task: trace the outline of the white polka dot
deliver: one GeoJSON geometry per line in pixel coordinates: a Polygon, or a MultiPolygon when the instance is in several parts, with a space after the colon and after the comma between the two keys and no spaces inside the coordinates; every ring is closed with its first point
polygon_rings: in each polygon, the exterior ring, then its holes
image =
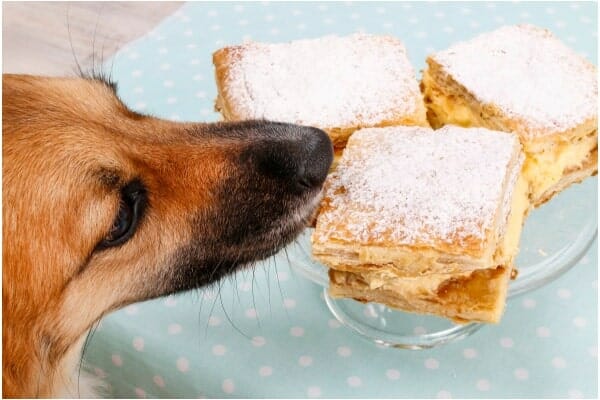
{"type": "Polygon", "coordinates": [[[536,307],[536,301],[533,299],[529,298],[525,298],[522,302],[522,306],[527,309],[532,309],[536,307]]]}
{"type": "Polygon", "coordinates": [[[168,97],[167,99],[167,103],[169,104],[173,104],[177,102],[177,98],[175,97],[168,97]]]}
{"type": "Polygon", "coordinates": [[[279,33],[280,32],[278,28],[271,28],[269,31],[270,34],[273,35],[278,35],[279,33]]]}
{"type": "Polygon", "coordinates": [[[292,327],[290,330],[290,334],[295,337],[300,337],[304,335],[304,329],[301,327],[292,327]]]}
{"type": "Polygon", "coordinates": [[[207,12],[207,15],[210,17],[214,17],[218,15],[218,12],[215,10],[211,10],[207,12]]]}
{"type": "Polygon", "coordinates": [[[119,367],[123,365],[123,362],[121,356],[117,354],[113,354],[111,357],[112,362],[114,365],[119,367]]]}
{"type": "Polygon", "coordinates": [[[130,57],[128,58],[134,60],[139,58],[139,54],[137,52],[134,52],[130,53],[128,57],[130,57]]]}
{"type": "Polygon", "coordinates": [[[171,114],[169,118],[172,120],[177,121],[181,120],[181,117],[177,114],[171,114]]]}
{"type": "Polygon", "coordinates": [[[451,26],[447,26],[443,28],[443,31],[446,33],[452,33],[456,30],[451,26]]]}
{"type": "Polygon", "coordinates": [[[144,398],[146,397],[146,393],[143,389],[136,387],[135,390],[136,395],[140,398],[144,398]]]}
{"type": "Polygon", "coordinates": [[[387,30],[391,29],[394,26],[392,22],[384,22],[382,26],[387,30]]]}
{"type": "Polygon", "coordinates": [[[165,63],[161,64],[159,68],[162,70],[169,70],[171,67],[172,66],[168,63],[165,63]]]}
{"type": "Polygon", "coordinates": [[[352,352],[352,351],[349,347],[343,346],[341,346],[337,348],[337,354],[343,357],[347,357],[351,356],[352,352]]]}
{"type": "Polygon", "coordinates": [[[259,370],[259,375],[263,377],[267,377],[272,375],[273,372],[272,367],[268,366],[261,366],[259,370]]]}
{"type": "Polygon", "coordinates": [[[497,16],[493,19],[498,23],[504,23],[505,20],[504,17],[500,16],[497,16]]]}
{"type": "Polygon", "coordinates": [[[429,358],[425,360],[424,364],[427,369],[438,369],[439,367],[439,362],[437,359],[431,358],[429,358]]]}
{"type": "Polygon", "coordinates": [[[519,16],[520,18],[525,19],[529,18],[530,15],[528,14],[530,13],[524,12],[520,13],[519,16]]]}
{"type": "Polygon", "coordinates": [[[107,377],[107,374],[103,369],[99,368],[95,367],[97,368],[94,368],[94,372],[96,376],[103,379],[107,377]]]}
{"type": "Polygon", "coordinates": [[[134,70],[133,72],[132,70],[131,76],[134,77],[139,77],[144,73],[140,70],[134,70]]]}
{"type": "Polygon", "coordinates": [[[162,48],[159,48],[158,52],[160,53],[158,54],[164,54],[168,53],[168,49],[164,47],[160,47],[162,48]]]}
{"type": "Polygon", "coordinates": [[[228,379],[223,380],[222,385],[222,391],[225,393],[230,394],[234,393],[235,389],[235,385],[232,379],[228,378],[228,379]]]}
{"type": "Polygon", "coordinates": [[[542,338],[550,337],[551,333],[549,328],[543,326],[537,328],[536,331],[538,337],[544,337],[542,338]]]}
{"type": "Polygon", "coordinates": [[[253,319],[257,318],[258,314],[257,310],[253,308],[252,308],[245,310],[245,316],[248,318],[253,319]]]}
{"type": "Polygon", "coordinates": [[[174,82],[171,80],[166,80],[163,82],[163,86],[166,87],[172,87],[174,86],[174,82]]]}
{"type": "Polygon", "coordinates": [[[478,390],[483,391],[488,391],[490,388],[490,382],[486,379],[480,379],[476,382],[476,386],[478,390]]]}
{"type": "Polygon", "coordinates": [[[136,109],[141,110],[145,109],[147,105],[145,104],[147,103],[141,102],[137,102],[135,105],[135,107],[136,109]]]}
{"type": "Polygon", "coordinates": [[[421,335],[427,333],[427,329],[425,327],[421,326],[415,326],[413,329],[413,333],[416,335],[421,335]]]}
{"type": "Polygon", "coordinates": [[[545,12],[548,14],[555,14],[556,10],[553,8],[549,7],[545,9],[545,12]]]}
{"type": "Polygon", "coordinates": [[[134,348],[138,351],[143,351],[145,343],[143,338],[139,337],[135,337],[132,343],[134,348]]]}
{"type": "Polygon", "coordinates": [[[451,399],[452,397],[450,392],[446,390],[441,390],[437,393],[436,397],[439,399],[451,399]]]}
{"type": "Polygon", "coordinates": [[[209,28],[213,31],[217,31],[221,29],[221,26],[218,24],[214,24],[209,28]]]}
{"type": "Polygon", "coordinates": [[[312,398],[320,397],[321,395],[321,391],[320,387],[314,386],[310,386],[307,390],[307,397],[312,398]]]}
{"type": "Polygon", "coordinates": [[[306,24],[302,23],[298,24],[297,23],[296,28],[300,30],[305,30],[306,28],[306,24]]]}
{"type": "Polygon", "coordinates": [[[212,353],[217,356],[221,356],[225,354],[227,352],[227,348],[223,345],[219,344],[212,346],[212,353]]]}
{"type": "Polygon", "coordinates": [[[144,93],[144,88],[139,86],[133,89],[134,93],[138,93],[139,94],[144,93]]]}
{"type": "Polygon", "coordinates": [[[408,20],[409,23],[412,24],[418,24],[419,20],[419,18],[415,16],[411,16],[408,20]]]}
{"type": "Polygon", "coordinates": [[[176,364],[178,370],[182,372],[187,372],[189,369],[189,361],[188,359],[184,357],[181,357],[177,359],[176,364]]]}
{"type": "Polygon", "coordinates": [[[211,110],[204,108],[200,110],[200,113],[203,115],[207,115],[211,112],[209,111],[211,110]]]}
{"type": "Polygon", "coordinates": [[[304,355],[299,358],[298,363],[300,366],[307,367],[311,365],[312,365],[313,361],[312,357],[304,355]]]}
{"type": "Polygon", "coordinates": [[[476,29],[480,27],[480,23],[477,21],[470,21],[469,26],[474,29],[476,29]]]}
{"type": "Polygon", "coordinates": [[[390,380],[398,380],[400,377],[400,373],[398,370],[394,369],[388,369],[386,372],[386,377],[390,380]]]}
{"type": "Polygon", "coordinates": [[[414,34],[415,37],[420,38],[424,38],[428,36],[427,32],[422,30],[418,31],[417,30],[414,34]]]}
{"type": "Polygon", "coordinates": [[[360,18],[360,14],[355,12],[351,14],[350,17],[351,19],[356,20],[360,18]]]}
{"type": "Polygon", "coordinates": [[[570,389],[568,392],[568,397],[574,399],[579,399],[584,398],[583,394],[580,390],[576,389],[570,389]]]}
{"type": "Polygon", "coordinates": [[[235,5],[234,7],[234,11],[239,13],[244,11],[244,6],[242,5],[235,5]]]}
{"type": "Polygon", "coordinates": [[[552,364],[554,368],[561,369],[566,367],[566,362],[564,358],[560,357],[554,357],[552,360],[552,364]]]}
{"type": "Polygon", "coordinates": [[[251,342],[254,347],[261,347],[265,345],[266,344],[266,340],[264,337],[260,336],[256,336],[252,338],[251,342]]]}
{"type": "Polygon", "coordinates": [[[330,319],[328,322],[328,326],[333,329],[336,329],[340,327],[341,325],[339,321],[335,319],[330,319]]]}
{"type": "Polygon", "coordinates": [[[328,10],[328,6],[323,4],[321,4],[317,7],[320,11],[324,11],[328,10]]]}
{"type": "Polygon", "coordinates": [[[588,348],[588,354],[592,357],[597,358],[597,346],[592,346],[588,348]]]}
{"type": "Polygon", "coordinates": [[[217,293],[215,291],[207,290],[205,291],[204,291],[202,295],[203,299],[207,300],[211,300],[216,298],[217,293]]]}
{"type": "Polygon", "coordinates": [[[159,375],[155,375],[153,378],[153,383],[154,381],[155,385],[161,388],[163,388],[165,387],[165,383],[164,379],[160,376],[159,375]]]}
{"type": "Polygon", "coordinates": [[[467,348],[463,350],[463,354],[464,358],[468,359],[472,359],[477,357],[477,352],[475,349],[471,348],[467,348]]]}
{"type": "Polygon", "coordinates": [[[445,13],[440,11],[438,11],[434,13],[434,17],[440,19],[444,17],[445,17],[445,13]]]}
{"type": "Polygon", "coordinates": [[[385,8],[381,7],[377,7],[376,9],[376,13],[380,14],[384,14],[385,12],[385,8]]]}
{"type": "Polygon", "coordinates": [[[557,296],[563,299],[569,299],[571,296],[571,292],[569,289],[563,288],[561,288],[557,290],[557,296]]]}
{"type": "Polygon", "coordinates": [[[177,304],[177,300],[172,296],[168,296],[164,301],[165,306],[169,307],[173,307],[177,304]]]}
{"type": "Polygon", "coordinates": [[[208,325],[211,326],[219,326],[221,323],[222,322],[220,318],[216,316],[210,316],[208,321],[208,325]]]}
{"type": "Polygon", "coordinates": [[[190,29],[189,29],[185,31],[184,34],[186,36],[193,36],[193,31],[190,29]]]}
{"type": "Polygon", "coordinates": [[[500,340],[500,345],[504,348],[511,348],[514,346],[514,342],[512,338],[508,337],[502,337],[500,340]]]}
{"type": "Polygon", "coordinates": [[[559,20],[557,21],[556,21],[554,25],[558,28],[564,28],[566,26],[566,22],[562,21],[563,20],[559,20]]]}
{"type": "Polygon", "coordinates": [[[358,387],[362,385],[362,381],[360,377],[356,376],[351,376],[347,378],[347,384],[351,387],[358,387]]]}
{"type": "Polygon", "coordinates": [[[279,282],[284,282],[288,280],[289,278],[287,272],[278,272],[277,274],[277,278],[279,282]]]}
{"type": "Polygon", "coordinates": [[[290,298],[286,298],[285,300],[284,298],[283,304],[284,308],[289,309],[295,308],[296,306],[296,300],[290,298]]]}
{"type": "Polygon", "coordinates": [[[190,62],[191,65],[196,65],[200,64],[200,60],[196,59],[192,59],[190,62]]]}
{"type": "Polygon", "coordinates": [[[128,306],[124,309],[125,313],[129,315],[133,315],[138,314],[139,308],[138,306],[134,304],[135,305],[130,305],[128,306]]]}
{"type": "Polygon", "coordinates": [[[572,321],[575,326],[579,328],[583,328],[587,326],[587,320],[584,318],[580,316],[577,317],[572,320],[574,321],[572,321]]]}
{"type": "Polygon", "coordinates": [[[529,377],[529,373],[527,369],[522,368],[518,368],[514,370],[514,375],[516,379],[521,380],[527,380],[529,377]]]}

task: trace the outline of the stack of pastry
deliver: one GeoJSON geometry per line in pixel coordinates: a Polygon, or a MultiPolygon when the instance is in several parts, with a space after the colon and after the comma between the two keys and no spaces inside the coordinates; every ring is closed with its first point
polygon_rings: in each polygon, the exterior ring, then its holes
{"type": "Polygon", "coordinates": [[[507,26],[465,42],[458,43],[427,58],[428,69],[424,71],[421,85],[428,110],[428,118],[434,128],[447,124],[466,126],[477,126],[517,133],[520,137],[526,156],[524,174],[530,188],[530,201],[536,206],[542,204],[566,187],[597,172],[597,100],[598,92],[596,67],[566,46],[547,30],[528,25],[507,26]]]}
{"type": "Polygon", "coordinates": [[[333,141],[338,165],[325,184],[325,195],[312,238],[313,256],[329,268],[331,296],[378,302],[407,311],[433,314],[459,321],[497,322],[502,314],[523,220],[529,209],[550,199],[556,192],[597,172],[597,91],[596,68],[556,39],[549,31],[527,25],[504,27],[428,56],[420,91],[403,43],[393,37],[358,34],[345,37],[331,36],[282,44],[251,43],[221,49],[213,55],[218,91],[216,106],[226,120],[265,119],[315,126],[325,130],[333,141]]]}
{"type": "Polygon", "coordinates": [[[461,321],[497,322],[502,313],[524,216],[528,208],[527,187],[519,176],[523,160],[519,141],[515,135],[478,128],[468,129],[448,125],[438,131],[419,127],[397,127],[366,129],[356,132],[350,139],[337,168],[328,178],[317,224],[312,237],[313,256],[330,268],[330,294],[335,297],[349,297],[364,301],[374,301],[408,311],[434,314],[461,321]]]}
{"type": "Polygon", "coordinates": [[[401,41],[392,37],[361,34],[355,34],[346,37],[328,36],[321,38],[277,44],[252,43],[220,49],[213,55],[218,93],[216,108],[227,121],[254,119],[265,119],[314,126],[322,129],[328,133],[333,143],[338,158],[350,135],[359,128],[399,125],[413,125],[428,126],[425,109],[414,70],[407,57],[406,50],[401,41]]]}

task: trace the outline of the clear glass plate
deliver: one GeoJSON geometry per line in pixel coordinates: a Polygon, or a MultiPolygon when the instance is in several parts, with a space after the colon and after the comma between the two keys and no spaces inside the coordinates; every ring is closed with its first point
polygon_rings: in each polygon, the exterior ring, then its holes
{"type": "MultiPolygon", "coordinates": [[[[520,249],[516,262],[519,273],[516,279],[509,284],[509,300],[519,295],[536,289],[552,281],[573,267],[587,251],[597,234],[597,177],[592,177],[580,184],[574,185],[553,198],[550,202],[531,212],[527,219],[521,236],[520,249]]],[[[312,230],[308,228],[298,240],[288,255],[293,269],[306,278],[324,287],[324,294],[327,305],[332,313],[341,323],[355,332],[381,345],[406,349],[418,349],[429,348],[463,338],[477,331],[483,325],[478,323],[456,324],[443,318],[403,312],[375,303],[364,304],[350,299],[333,299],[327,293],[328,281],[327,268],[311,258],[310,237],[312,230]]]]}

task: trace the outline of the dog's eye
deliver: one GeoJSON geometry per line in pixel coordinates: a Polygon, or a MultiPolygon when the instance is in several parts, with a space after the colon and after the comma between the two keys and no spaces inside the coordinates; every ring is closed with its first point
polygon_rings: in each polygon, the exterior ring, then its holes
{"type": "Polygon", "coordinates": [[[106,242],[114,242],[118,240],[124,236],[127,232],[132,223],[133,217],[133,211],[131,206],[128,202],[121,200],[118,214],[108,235],[105,239],[106,242]]]}
{"type": "Polygon", "coordinates": [[[122,190],[119,209],[117,215],[109,232],[98,246],[99,249],[117,246],[125,242],[134,235],[141,215],[145,206],[145,193],[138,181],[128,185],[122,190]]]}

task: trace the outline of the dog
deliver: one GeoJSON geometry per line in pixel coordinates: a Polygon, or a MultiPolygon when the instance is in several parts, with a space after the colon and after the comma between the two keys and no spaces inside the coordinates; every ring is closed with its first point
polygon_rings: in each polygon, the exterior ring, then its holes
{"type": "Polygon", "coordinates": [[[132,303],[208,285],[257,260],[273,255],[297,236],[308,223],[319,202],[321,189],[332,161],[333,149],[327,134],[316,128],[260,120],[239,122],[189,123],[168,121],[131,111],[118,97],[115,83],[101,77],[54,78],[23,75],[3,75],[3,191],[3,393],[5,397],[58,397],[78,395],[76,373],[84,339],[91,326],[105,314],[132,303]]]}

